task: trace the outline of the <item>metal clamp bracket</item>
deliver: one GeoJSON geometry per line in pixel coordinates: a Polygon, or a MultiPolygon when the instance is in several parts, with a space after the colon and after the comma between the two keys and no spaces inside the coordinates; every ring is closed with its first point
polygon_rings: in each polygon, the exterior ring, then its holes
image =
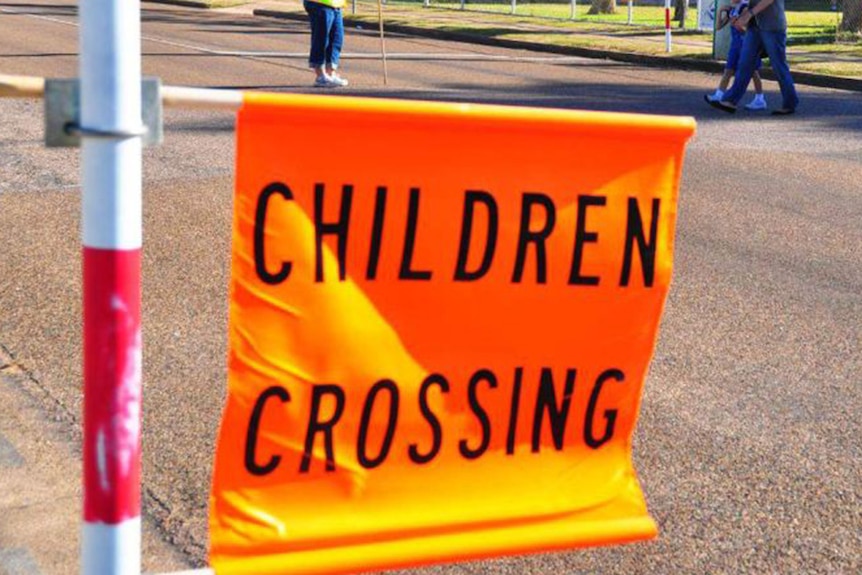
{"type": "Polygon", "coordinates": [[[80,126],[80,83],[78,79],[46,79],[44,96],[45,108],[45,141],[47,147],[78,147],[82,137],[91,137],[107,139],[123,139],[141,137],[144,145],[158,145],[163,138],[161,87],[159,78],[144,78],[142,82],[142,124],[140,128],[128,130],[110,131],[80,126]]]}

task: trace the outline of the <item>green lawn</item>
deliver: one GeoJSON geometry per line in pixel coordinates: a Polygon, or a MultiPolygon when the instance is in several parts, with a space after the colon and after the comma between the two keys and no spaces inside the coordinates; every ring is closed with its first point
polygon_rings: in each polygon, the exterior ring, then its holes
{"type": "MultiPolygon", "coordinates": [[[[574,21],[582,23],[624,25],[630,23],[639,28],[664,28],[665,10],[663,6],[638,5],[636,0],[632,6],[631,15],[627,4],[618,3],[616,14],[589,15],[590,4],[588,0],[576,1],[574,18],[572,18],[572,7],[570,2],[529,2],[522,0],[516,4],[515,17],[525,17],[566,21],[574,21]]],[[[788,11],[788,36],[790,44],[814,44],[834,41],[836,28],[840,21],[840,13],[828,10],[827,0],[821,0],[818,4],[820,11],[814,11],[812,3],[799,4],[800,11],[788,11]]],[[[495,2],[466,2],[465,10],[511,15],[511,0],[500,0],[495,2]]],[[[439,8],[460,9],[460,0],[431,0],[430,7],[439,8]]],[[[693,7],[688,10],[685,29],[693,32],[697,24],[697,10],[693,7]]],[[[388,0],[387,5],[406,5],[421,6],[423,0],[388,0]]],[[[672,22],[674,32],[678,32],[679,22],[672,22]]]]}
{"type": "MultiPolygon", "coordinates": [[[[459,0],[451,0],[446,4],[439,0],[431,0],[429,8],[423,8],[423,0],[384,0],[384,19],[389,24],[441,30],[531,43],[660,56],[670,56],[706,60],[712,60],[712,32],[698,32],[695,28],[696,9],[690,9],[686,29],[673,28],[673,47],[670,55],[666,50],[664,40],[664,8],[660,6],[633,6],[632,25],[627,24],[628,10],[626,5],[620,5],[615,15],[588,15],[589,3],[585,0],[577,4],[576,19],[570,19],[570,4],[563,2],[521,3],[515,15],[510,15],[511,5],[509,0],[466,4],[470,15],[461,13],[459,0]],[[478,14],[477,7],[485,10],[478,14]]],[[[836,12],[816,8],[829,8],[828,0],[810,0],[802,9],[788,11],[790,49],[788,53],[792,70],[857,78],[862,78],[862,42],[856,37],[835,44],[836,12]]],[[[346,17],[375,26],[378,20],[377,0],[347,0],[346,17]]],[[[285,2],[291,9],[302,10],[296,1],[285,2]]],[[[798,6],[801,0],[787,0],[789,5],[798,6]]]]}

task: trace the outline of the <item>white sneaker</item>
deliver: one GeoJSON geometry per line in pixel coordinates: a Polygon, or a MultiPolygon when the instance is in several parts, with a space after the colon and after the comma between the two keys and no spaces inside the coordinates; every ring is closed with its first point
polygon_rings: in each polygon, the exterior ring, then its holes
{"type": "Polygon", "coordinates": [[[316,77],[313,86],[317,88],[327,88],[337,86],[332,81],[330,77],[325,74],[316,77]]]}
{"type": "Polygon", "coordinates": [[[746,110],[756,111],[767,110],[767,104],[763,95],[759,94],[754,96],[750,102],[744,106],[746,110]]]}
{"type": "Polygon", "coordinates": [[[345,87],[349,85],[348,80],[340,76],[334,71],[329,75],[329,80],[332,86],[337,87],[345,87]]]}
{"type": "Polygon", "coordinates": [[[709,101],[722,101],[722,100],[724,96],[724,92],[720,89],[716,89],[714,93],[710,95],[707,95],[706,98],[709,101]]]}

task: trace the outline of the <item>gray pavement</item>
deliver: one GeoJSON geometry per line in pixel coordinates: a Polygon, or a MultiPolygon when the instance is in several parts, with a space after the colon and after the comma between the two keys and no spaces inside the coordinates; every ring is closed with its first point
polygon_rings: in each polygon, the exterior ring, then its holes
{"type": "MultiPolygon", "coordinates": [[[[661,534],[657,542],[442,566],[410,571],[430,575],[510,573],[859,573],[862,569],[862,458],[860,450],[862,303],[862,103],[857,93],[804,86],[799,116],[779,119],[757,114],[724,115],[705,106],[700,98],[717,80],[713,74],[666,69],[394,35],[387,47],[406,57],[389,64],[390,84],[382,85],[376,33],[351,29],[344,69],[353,83],[343,94],[694,115],[699,129],[688,149],[681,188],[674,281],[644,398],[635,444],[636,467],[661,534]]],[[[213,442],[220,415],[225,382],[228,252],[234,158],[233,117],[226,113],[167,109],[164,144],[144,153],[144,504],[146,532],[145,569],[161,571],[205,563],[207,501],[213,442]]],[[[46,543],[35,517],[66,522],[44,527],[73,557],[76,545],[81,358],[80,353],[79,181],[77,151],[43,148],[41,103],[29,100],[0,100],[0,489],[0,557],[19,570],[35,564],[44,573],[70,573],[68,558],[46,543]]],[[[304,23],[144,3],[144,70],[170,84],[312,93],[306,62],[307,36],[304,23]]],[[[0,72],[64,77],[76,75],[77,29],[73,2],[42,0],[13,7],[25,14],[13,15],[0,5],[0,72]]],[[[766,82],[767,97],[775,101],[776,85],[766,82]]],[[[516,150],[500,161],[518,161],[516,150]]]]}
{"type": "MultiPolygon", "coordinates": [[[[0,575],[61,575],[77,572],[80,559],[79,546],[82,495],[80,482],[81,464],[74,415],[69,413],[51,397],[50,392],[43,388],[37,376],[24,368],[0,344],[0,575]]],[[[190,563],[148,521],[143,530],[142,542],[143,568],[156,567],[177,570],[186,568],[190,563]]]]}
{"type": "MultiPolygon", "coordinates": [[[[416,5],[393,3],[387,5],[384,11],[384,31],[493,46],[610,60],[664,68],[702,71],[722,74],[725,63],[707,58],[694,58],[689,55],[655,54],[655,48],[639,51],[631,39],[636,37],[641,45],[658,44],[663,46],[665,41],[662,34],[635,31],[629,36],[605,30],[598,26],[593,29],[544,20],[538,18],[512,17],[478,11],[446,9],[421,9],[416,5]],[[608,48],[594,48],[568,45],[564,40],[566,35],[603,39],[608,48]],[[532,41],[530,35],[543,35],[543,41],[532,41]],[[615,39],[619,45],[627,48],[614,48],[615,39]],[[496,33],[488,34],[489,27],[496,33]]],[[[265,0],[251,2],[223,10],[241,14],[253,14],[257,16],[305,21],[306,17],[300,0],[265,0]]],[[[862,77],[808,72],[793,69],[793,77],[798,84],[862,91],[862,77]]],[[[792,62],[824,61],[850,63],[862,67],[862,54],[810,50],[806,45],[788,47],[788,56],[792,62]]],[[[345,8],[345,22],[348,27],[364,26],[376,30],[376,13],[365,3],[361,11],[354,12],[345,8]]],[[[711,39],[681,34],[676,30],[673,42],[676,47],[696,46],[702,53],[712,53],[711,39]]],[[[775,79],[767,65],[762,72],[766,79],[775,79]]],[[[197,3],[191,0],[191,5],[205,7],[206,3],[197,3]]],[[[157,0],[169,4],[176,0],[157,0]]]]}

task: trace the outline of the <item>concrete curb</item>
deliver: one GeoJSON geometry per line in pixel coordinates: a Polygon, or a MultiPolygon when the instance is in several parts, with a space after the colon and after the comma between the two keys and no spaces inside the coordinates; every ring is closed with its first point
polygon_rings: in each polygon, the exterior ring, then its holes
{"type": "MultiPolygon", "coordinates": [[[[724,69],[722,62],[646,55],[576,47],[558,46],[525,41],[494,38],[467,33],[397,24],[387,24],[385,29],[391,32],[408,34],[438,39],[493,46],[519,49],[563,55],[602,59],[654,67],[699,71],[720,74],[724,69]]],[[[793,79],[798,84],[862,92],[862,79],[848,78],[793,71],[793,79]]],[[[253,9],[254,16],[303,21],[307,20],[305,13],[266,9],[253,9]]],[[[345,24],[362,24],[367,22],[344,15],[345,24]]],[[[762,71],[763,77],[770,80],[776,79],[771,70],[767,68],[762,71]]],[[[164,2],[170,2],[174,0],[158,0],[164,2]]]]}

